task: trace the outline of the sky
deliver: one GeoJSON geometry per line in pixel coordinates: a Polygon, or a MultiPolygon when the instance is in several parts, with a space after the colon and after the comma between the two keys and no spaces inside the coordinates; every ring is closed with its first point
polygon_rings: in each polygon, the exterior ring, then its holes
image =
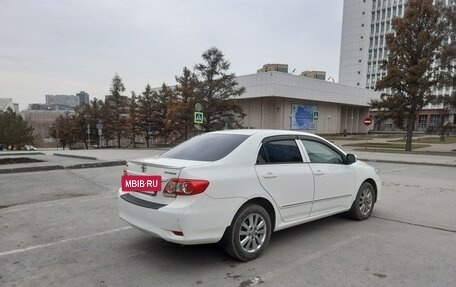
{"type": "Polygon", "coordinates": [[[120,75],[126,88],[126,95],[130,95],[130,90],[140,94],[148,82],[153,87],[158,87],[164,82],[171,85],[175,83],[175,76],[181,74],[184,66],[191,68],[201,61],[201,55],[211,47],[219,48],[231,64],[230,71],[238,75],[253,74],[266,63],[283,63],[289,65],[289,73],[295,69],[295,75],[305,70],[323,70],[337,81],[338,74],[343,6],[343,0],[165,0],[0,0],[0,98],[13,98],[14,102],[19,103],[20,110],[26,109],[30,103],[45,103],[45,94],[68,94],[73,95],[82,90],[88,92],[91,98],[103,98],[109,91],[111,80],[116,72],[120,75]]]}

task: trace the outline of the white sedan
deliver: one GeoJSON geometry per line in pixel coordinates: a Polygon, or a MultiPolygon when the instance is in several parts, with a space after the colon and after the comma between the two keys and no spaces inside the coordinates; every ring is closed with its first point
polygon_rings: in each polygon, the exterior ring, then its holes
{"type": "Polygon", "coordinates": [[[231,130],[207,133],[191,139],[157,157],[128,162],[124,175],[152,175],[161,177],[162,190],[157,192],[126,192],[120,189],[118,199],[120,217],[131,225],[168,241],[181,244],[201,244],[221,242],[228,253],[239,260],[248,261],[257,258],[266,249],[272,232],[346,211],[353,219],[366,220],[371,214],[375,204],[380,198],[381,182],[374,168],[357,159],[353,154],[347,154],[332,143],[316,135],[300,132],[272,130],[231,130]]]}

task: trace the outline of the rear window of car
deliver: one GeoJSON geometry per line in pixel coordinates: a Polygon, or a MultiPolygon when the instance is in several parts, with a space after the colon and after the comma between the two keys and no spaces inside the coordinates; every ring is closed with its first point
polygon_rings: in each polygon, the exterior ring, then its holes
{"type": "Polygon", "coordinates": [[[230,134],[206,134],[197,136],[183,143],[163,154],[161,157],[187,160],[204,161],[216,161],[221,159],[228,155],[244,141],[249,137],[248,135],[230,134]]]}

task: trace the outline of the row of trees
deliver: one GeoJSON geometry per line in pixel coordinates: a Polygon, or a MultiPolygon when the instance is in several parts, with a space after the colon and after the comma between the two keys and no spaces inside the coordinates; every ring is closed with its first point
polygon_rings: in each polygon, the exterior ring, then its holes
{"type": "Polygon", "coordinates": [[[392,25],[394,32],[386,36],[386,45],[389,52],[388,59],[383,63],[383,68],[388,73],[376,84],[376,90],[389,90],[390,92],[382,94],[381,99],[372,101],[371,106],[374,110],[381,111],[384,118],[392,118],[397,126],[407,131],[405,151],[410,151],[414,126],[419,112],[430,103],[440,103],[448,110],[456,108],[456,94],[436,97],[434,91],[445,86],[451,86],[456,88],[455,68],[456,56],[456,1],[450,0],[448,6],[441,5],[440,1],[426,0],[408,0],[403,18],[392,19],[392,25]]]}
{"type": "Polygon", "coordinates": [[[230,64],[219,49],[211,48],[203,53],[202,62],[194,66],[193,71],[184,67],[181,75],[175,77],[176,85],[172,87],[163,83],[160,89],[154,91],[148,83],[140,94],[132,91],[129,97],[124,95],[126,89],[119,75],[113,77],[110,89],[110,95],[103,101],[99,99],[92,100],[89,105],[80,106],[74,113],[58,117],[50,129],[51,136],[59,139],[63,146],[70,145],[76,142],[83,142],[86,148],[93,142],[97,142],[98,136],[97,124],[102,124],[103,137],[106,141],[115,140],[120,149],[122,137],[131,139],[131,143],[136,147],[136,139],[140,136],[146,139],[147,147],[149,147],[149,140],[153,136],[154,142],[169,143],[187,139],[199,130],[208,132],[226,127],[235,128],[240,127],[244,114],[236,99],[244,93],[245,89],[238,86],[235,80],[235,74],[229,72],[230,64]],[[200,125],[194,125],[194,107],[196,103],[200,103],[204,114],[204,122],[200,125]]]}

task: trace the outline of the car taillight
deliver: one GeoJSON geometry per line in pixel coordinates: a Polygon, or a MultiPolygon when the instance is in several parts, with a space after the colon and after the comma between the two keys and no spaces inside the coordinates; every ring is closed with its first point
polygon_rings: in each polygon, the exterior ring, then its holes
{"type": "Polygon", "coordinates": [[[201,193],[205,191],[209,184],[209,182],[204,180],[182,179],[173,178],[169,180],[169,181],[165,187],[163,192],[164,196],[173,197],[177,195],[193,195],[201,193]]]}

